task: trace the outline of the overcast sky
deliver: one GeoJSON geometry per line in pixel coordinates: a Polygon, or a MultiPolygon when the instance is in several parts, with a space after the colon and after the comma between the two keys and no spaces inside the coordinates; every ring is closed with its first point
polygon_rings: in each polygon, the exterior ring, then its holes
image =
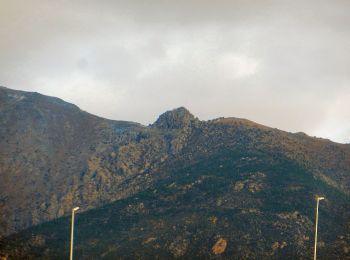
{"type": "Polygon", "coordinates": [[[95,0],[0,0],[0,85],[20,90],[33,91],[62,98],[91,113],[112,119],[127,120],[148,124],[154,121],[161,112],[184,105],[196,116],[203,120],[224,116],[246,118],[270,126],[293,132],[301,131],[340,142],[350,142],[350,0],[308,0],[298,1],[230,0],[173,0],[169,1],[95,0]]]}

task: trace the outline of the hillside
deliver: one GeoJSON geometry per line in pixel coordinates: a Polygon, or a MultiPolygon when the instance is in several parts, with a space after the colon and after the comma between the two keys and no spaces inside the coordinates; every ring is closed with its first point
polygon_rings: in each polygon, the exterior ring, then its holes
{"type": "Polygon", "coordinates": [[[56,98],[4,88],[0,88],[0,181],[1,234],[5,236],[0,243],[1,254],[18,258],[67,258],[69,236],[69,215],[72,207],[79,204],[84,212],[77,217],[76,254],[78,258],[91,259],[140,258],[204,258],[219,257],[239,259],[310,258],[312,251],[315,195],[322,194],[327,198],[320,206],[320,256],[326,259],[344,259],[350,256],[350,146],[323,139],[313,138],[301,133],[294,134],[267,127],[244,119],[232,118],[220,118],[208,121],[200,121],[183,107],[162,114],[155,123],[147,127],[136,123],[106,120],[87,113],[74,106],[56,98]]]}
{"type": "MultiPolygon", "coordinates": [[[[127,140],[134,137],[123,137],[124,132],[132,133],[132,129],[138,129],[138,124],[126,122],[111,121],[96,117],[85,112],[73,105],[56,98],[48,97],[35,93],[29,93],[0,88],[0,206],[2,214],[0,219],[1,227],[0,235],[7,234],[41,222],[61,216],[68,212],[72,203],[78,202],[92,205],[98,203],[98,199],[92,198],[95,191],[95,181],[84,176],[91,174],[95,155],[113,145],[117,145],[123,138],[127,140]],[[86,185],[77,191],[83,181],[86,185]]],[[[110,177],[109,182],[117,181],[110,177]]]]}

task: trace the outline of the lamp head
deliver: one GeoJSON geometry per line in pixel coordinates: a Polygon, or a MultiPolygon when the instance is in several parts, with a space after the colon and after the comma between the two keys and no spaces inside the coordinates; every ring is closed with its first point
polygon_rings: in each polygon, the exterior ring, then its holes
{"type": "Polygon", "coordinates": [[[75,207],[74,209],[73,207],[73,211],[75,211],[79,210],[79,207],[75,207]]]}
{"type": "Polygon", "coordinates": [[[322,197],[317,197],[318,200],[324,200],[326,198],[324,197],[320,196],[322,197]]]}

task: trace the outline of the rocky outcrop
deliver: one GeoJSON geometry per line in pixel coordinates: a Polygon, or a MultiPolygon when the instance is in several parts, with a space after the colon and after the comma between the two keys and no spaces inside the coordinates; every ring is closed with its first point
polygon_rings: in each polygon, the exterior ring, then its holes
{"type": "Polygon", "coordinates": [[[150,126],[153,127],[161,129],[180,129],[194,125],[195,123],[199,121],[199,120],[194,117],[186,108],[182,107],[178,108],[170,111],[168,111],[159,116],[155,123],[150,126]]]}
{"type": "MultiPolygon", "coordinates": [[[[82,111],[76,106],[55,98],[33,93],[0,88],[0,236],[8,235],[41,223],[69,215],[73,206],[78,205],[94,220],[94,211],[89,211],[114,202],[111,212],[95,217],[111,226],[128,229],[125,234],[136,235],[151,255],[162,247],[167,251],[157,256],[188,257],[198,250],[200,257],[215,253],[224,257],[234,253],[240,258],[256,256],[277,257],[290,250],[302,256],[307,249],[312,230],[313,209],[312,196],[322,192],[333,201],[327,205],[328,219],[330,235],[335,251],[338,247],[345,252],[349,247],[347,234],[342,234],[342,239],[332,238],[340,230],[348,230],[349,226],[347,219],[349,209],[344,204],[350,193],[350,147],[298,133],[294,134],[263,126],[247,120],[232,118],[221,118],[209,121],[200,121],[183,107],[163,113],[155,123],[147,127],[136,123],[103,119],[82,111]],[[132,216],[135,223],[131,226],[112,222],[115,211],[126,221],[132,216]],[[259,252],[251,253],[250,242],[262,240],[264,245],[258,243],[259,252]],[[217,235],[217,228],[225,236],[226,245],[217,235]],[[243,232],[236,221],[242,221],[247,232],[243,232]],[[143,216],[148,225],[138,221],[138,216],[143,216]],[[146,226],[154,227],[158,232],[153,234],[146,226]],[[233,235],[236,231],[244,243],[233,235]]],[[[41,233],[33,240],[29,239],[26,245],[34,244],[39,248],[48,246],[45,241],[52,239],[41,233]]],[[[125,249],[131,248],[127,237],[123,237],[125,249]]],[[[9,240],[4,240],[9,247],[9,240]]],[[[92,244],[98,242],[85,241],[92,244]]]]}

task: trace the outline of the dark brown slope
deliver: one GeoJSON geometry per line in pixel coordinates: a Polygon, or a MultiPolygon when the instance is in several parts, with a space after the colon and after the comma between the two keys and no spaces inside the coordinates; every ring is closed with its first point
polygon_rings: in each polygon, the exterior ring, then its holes
{"type": "Polygon", "coordinates": [[[204,122],[194,118],[185,107],[166,112],[149,128],[134,123],[114,121],[99,118],[82,111],[75,106],[58,99],[37,94],[0,88],[0,190],[1,224],[0,235],[6,235],[41,222],[69,214],[73,205],[79,205],[85,211],[138,193],[150,187],[159,179],[168,179],[168,173],[162,169],[167,165],[189,165],[204,159],[209,161],[223,149],[230,150],[239,149],[246,152],[258,152],[285,157],[311,172],[314,179],[320,181],[344,194],[349,194],[350,182],[350,145],[337,144],[326,140],[313,138],[300,134],[293,134],[263,126],[244,119],[224,118],[204,122]]]}
{"type": "MultiPolygon", "coordinates": [[[[0,201],[1,213],[0,220],[1,226],[0,235],[8,234],[40,222],[61,216],[67,213],[75,202],[94,206],[104,199],[103,194],[95,195],[98,184],[104,181],[86,177],[93,172],[94,155],[106,149],[110,145],[118,145],[121,139],[127,140],[134,137],[121,137],[125,131],[141,128],[138,124],[127,122],[106,120],[84,112],[74,105],[65,102],[57,98],[44,96],[37,93],[31,93],[0,88],[0,201]]],[[[104,176],[111,183],[118,182],[118,178],[114,176],[104,176]]]]}
{"type": "Polygon", "coordinates": [[[33,225],[62,216],[69,214],[73,205],[80,205],[84,211],[119,199],[146,188],[156,179],[151,175],[159,165],[180,151],[191,128],[185,126],[195,120],[186,109],[181,108],[174,114],[178,114],[177,119],[182,125],[178,128],[170,119],[168,123],[172,130],[163,130],[158,127],[166,118],[160,118],[153,128],[129,122],[107,120],[84,112],[74,105],[65,102],[57,98],[45,96],[39,94],[13,90],[1,86],[0,91],[0,205],[1,212],[0,219],[0,235],[7,235],[33,225]]]}
{"type": "MultiPolygon", "coordinates": [[[[164,162],[135,175],[138,180],[151,181],[126,197],[116,202],[76,215],[75,257],[79,259],[281,259],[312,259],[315,200],[315,195],[322,195],[327,198],[320,204],[319,241],[318,259],[350,259],[350,212],[349,197],[337,183],[336,177],[331,174],[325,176],[334,182],[331,186],[316,174],[318,168],[324,169],[315,158],[306,156],[320,140],[307,137],[308,143],[302,143],[299,136],[260,126],[252,122],[239,119],[222,119],[206,122],[199,122],[184,109],[180,108],[163,114],[139,143],[131,142],[122,149],[133,163],[144,161],[133,159],[133,154],[140,153],[144,147],[154,147],[147,150],[158,149],[159,140],[152,137],[162,132],[168,146],[168,158],[151,157],[164,162]],[[292,149],[296,144],[301,149],[292,149]]],[[[63,259],[68,258],[70,217],[66,217],[37,226],[0,240],[0,254],[11,259],[63,259]]],[[[115,161],[105,157],[103,167],[110,167],[115,161]]],[[[345,147],[336,145],[334,149],[342,151],[345,147]]],[[[136,184],[128,182],[130,188],[136,184]]],[[[325,140],[325,145],[331,144],[325,140]]]]}

